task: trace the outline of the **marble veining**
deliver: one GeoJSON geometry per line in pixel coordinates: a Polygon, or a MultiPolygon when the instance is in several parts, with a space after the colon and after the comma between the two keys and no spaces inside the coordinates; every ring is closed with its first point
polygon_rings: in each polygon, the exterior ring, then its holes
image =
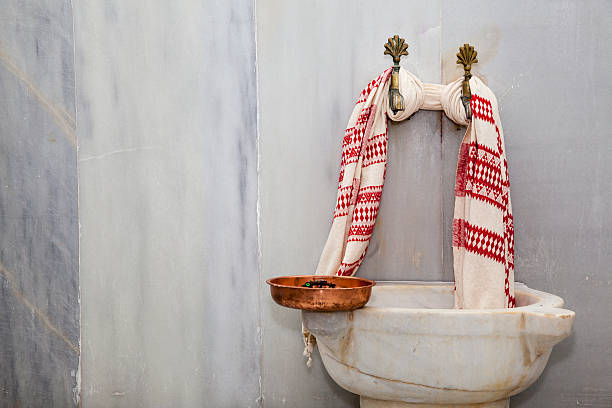
{"type": "Polygon", "coordinates": [[[2,5],[0,32],[0,89],[4,102],[0,110],[0,342],[0,406],[75,406],[79,399],[79,307],[76,143],[74,137],[75,117],[72,24],[72,9],[69,1],[58,0],[46,2],[27,2],[9,1],[2,5]]]}

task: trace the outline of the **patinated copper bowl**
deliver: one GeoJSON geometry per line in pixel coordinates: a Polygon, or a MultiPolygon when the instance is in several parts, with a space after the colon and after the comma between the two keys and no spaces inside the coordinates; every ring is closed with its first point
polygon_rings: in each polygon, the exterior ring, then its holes
{"type": "Polygon", "coordinates": [[[265,281],[270,285],[271,295],[279,305],[291,308],[321,312],[346,311],[361,308],[369,301],[372,288],[376,283],[368,279],[352,277],[309,275],[301,276],[288,276],[272,278],[265,281]],[[335,287],[312,288],[314,287],[302,287],[306,282],[323,279],[331,284],[335,284],[335,287]]]}

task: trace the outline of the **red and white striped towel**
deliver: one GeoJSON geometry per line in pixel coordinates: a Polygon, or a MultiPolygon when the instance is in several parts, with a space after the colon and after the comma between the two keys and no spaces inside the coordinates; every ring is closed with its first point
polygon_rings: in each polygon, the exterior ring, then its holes
{"type": "Polygon", "coordinates": [[[476,309],[514,307],[514,269],[513,221],[503,134],[495,95],[481,80],[475,77],[470,80],[472,120],[468,122],[460,99],[462,77],[448,85],[424,84],[409,72],[400,69],[400,91],[405,100],[406,110],[395,115],[388,109],[388,90],[392,69],[388,69],[368,84],[361,93],[344,133],[338,191],[332,226],[315,274],[351,276],[355,273],[365,256],[375,223],[383,190],[387,157],[387,117],[396,121],[406,119],[419,109],[442,110],[456,123],[468,126],[459,153],[455,191],[455,208],[453,224],[453,244],[455,287],[455,307],[476,309]]]}

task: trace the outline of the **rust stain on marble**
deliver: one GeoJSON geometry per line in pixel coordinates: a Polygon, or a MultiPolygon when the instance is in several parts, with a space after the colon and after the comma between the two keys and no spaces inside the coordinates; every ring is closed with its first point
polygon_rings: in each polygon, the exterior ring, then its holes
{"type": "Polygon", "coordinates": [[[520,328],[519,339],[521,345],[521,349],[523,358],[523,365],[526,367],[530,366],[532,362],[528,343],[526,337],[525,331],[526,325],[526,318],[525,314],[521,314],[520,328]]]}
{"type": "Polygon", "coordinates": [[[352,348],[353,336],[353,330],[354,330],[352,325],[350,325],[348,329],[339,346],[339,352],[342,360],[346,360],[347,359],[347,355],[351,348],[352,348]]]}
{"type": "Polygon", "coordinates": [[[80,355],[80,351],[78,347],[73,344],[50,320],[48,316],[42,312],[39,308],[26,298],[24,294],[19,291],[14,274],[5,267],[4,265],[0,264],[0,274],[3,275],[6,280],[9,284],[11,290],[17,299],[37,317],[48,329],[65,343],[78,355],[80,355]]]}
{"type": "Polygon", "coordinates": [[[18,78],[45,110],[50,113],[54,121],[63,132],[67,140],[76,148],[76,137],[75,135],[76,123],[75,119],[71,116],[62,108],[56,106],[48,100],[46,96],[42,93],[29,77],[16,65],[5,51],[0,47],[0,62],[17,78],[18,78]]]}
{"type": "Polygon", "coordinates": [[[524,383],[525,379],[527,378],[527,374],[522,374],[524,375],[521,375],[518,381],[517,386],[511,389],[507,392],[506,397],[509,397],[515,395],[520,392],[521,388],[523,388],[525,384],[524,383]]]}

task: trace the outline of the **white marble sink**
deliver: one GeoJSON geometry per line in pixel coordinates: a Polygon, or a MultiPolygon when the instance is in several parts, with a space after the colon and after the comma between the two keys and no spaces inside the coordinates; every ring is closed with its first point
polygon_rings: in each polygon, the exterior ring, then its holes
{"type": "Polygon", "coordinates": [[[515,288],[517,307],[513,309],[461,310],[453,309],[453,283],[397,282],[378,282],[366,307],[350,312],[319,313],[315,312],[303,312],[304,325],[316,336],[320,354],[330,376],[342,387],[361,396],[361,408],[440,407],[509,407],[509,397],[526,389],[539,377],[546,365],[553,346],[570,335],[575,315],[572,311],[561,309],[563,301],[560,297],[531,289],[518,282],[515,288]]]}

